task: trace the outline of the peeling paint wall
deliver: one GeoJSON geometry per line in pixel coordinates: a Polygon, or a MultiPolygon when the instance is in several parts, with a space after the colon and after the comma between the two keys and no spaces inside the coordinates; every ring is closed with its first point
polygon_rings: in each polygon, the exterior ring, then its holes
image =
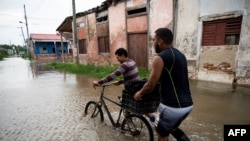
{"type": "MultiPolygon", "coordinates": [[[[86,17],[80,17],[76,19],[76,22],[77,24],[84,23],[85,26],[81,27],[78,27],[77,30],[77,37],[78,41],[80,39],[85,39],[87,38],[87,34],[86,21],[86,17]]],[[[79,54],[79,63],[82,64],[88,64],[88,58],[87,54],[79,54]]],[[[77,52],[76,53],[77,55],[77,52]]]]}
{"type": "Polygon", "coordinates": [[[96,63],[98,59],[98,49],[96,29],[96,14],[94,13],[87,15],[86,20],[86,30],[87,34],[86,38],[87,46],[88,64],[96,65],[96,63]]]}
{"type": "MultiPolygon", "coordinates": [[[[250,44],[249,37],[249,27],[244,23],[249,23],[249,13],[245,12],[249,10],[250,6],[248,1],[242,0],[221,0],[214,3],[210,1],[201,0],[200,3],[201,1],[200,17],[201,21],[220,19],[238,16],[241,15],[243,16],[241,31],[241,37],[239,45],[233,46],[220,46],[219,48],[220,52],[213,53],[208,51],[207,53],[211,53],[210,58],[212,58],[208,61],[211,62],[216,59],[217,63],[222,62],[226,62],[230,64],[231,68],[228,70],[232,69],[232,73],[229,73],[226,75],[223,72],[221,75],[215,76],[211,75],[210,79],[212,79],[212,81],[216,81],[228,83],[232,83],[236,81],[238,83],[240,82],[236,80],[240,78],[247,79],[247,76],[249,81],[250,75],[248,74],[242,75],[239,73],[243,71],[247,72],[247,67],[249,71],[249,65],[250,64],[246,63],[240,68],[240,62],[250,61],[250,56],[247,60],[245,57],[250,50],[248,49],[245,50],[243,46],[247,45],[249,49],[249,42],[250,44]],[[245,35],[247,35],[248,34],[247,41],[246,39],[244,40],[245,35]],[[224,74],[226,77],[223,78],[224,74]],[[222,79],[217,79],[221,77],[222,79]],[[244,51],[241,50],[243,49],[244,51]]],[[[203,71],[202,67],[201,62],[200,63],[198,77],[200,79],[205,79],[210,76],[206,75],[202,75],[203,71]]],[[[209,57],[204,56],[202,52],[200,55],[200,61],[204,60],[209,58],[209,57]]],[[[202,51],[205,47],[204,46],[200,48],[202,51]]],[[[210,73],[214,70],[208,70],[210,73]]],[[[221,71],[216,73],[216,74],[220,74],[221,72],[221,71]]],[[[250,85],[250,83],[247,84],[250,85]]],[[[216,46],[215,49],[217,48],[216,46]]]]}
{"type": "Polygon", "coordinates": [[[179,0],[177,14],[177,24],[175,36],[176,38],[175,47],[177,48],[186,55],[188,61],[189,60],[196,60],[197,54],[197,26],[199,14],[199,0],[185,1],[187,0],[179,0]]]}
{"type": "Polygon", "coordinates": [[[185,1],[187,0],[180,0],[176,2],[175,17],[175,27],[174,36],[175,38],[174,43],[174,47],[178,48],[182,53],[184,53],[187,59],[189,76],[192,79],[197,79],[196,71],[197,69],[196,65],[197,67],[198,41],[198,37],[197,39],[198,33],[198,27],[199,9],[200,5],[199,4],[199,0],[185,1]]]}
{"type": "Polygon", "coordinates": [[[125,2],[121,2],[123,3],[119,3],[110,7],[109,6],[108,12],[109,22],[110,40],[110,45],[111,63],[114,64],[118,64],[118,63],[114,54],[117,49],[121,47],[126,48],[127,44],[126,37],[126,25],[125,20],[126,22],[125,13],[125,2]]]}
{"type": "Polygon", "coordinates": [[[232,83],[234,79],[235,73],[235,64],[236,53],[238,49],[237,45],[231,45],[226,46],[202,46],[200,54],[199,67],[198,78],[201,80],[205,80],[221,82],[226,83],[232,83]]]}
{"type": "Polygon", "coordinates": [[[236,75],[237,83],[242,85],[246,85],[250,86],[250,2],[249,0],[245,0],[243,12],[243,17],[241,33],[239,49],[237,55],[237,66],[236,75]]]}
{"type": "Polygon", "coordinates": [[[148,32],[149,36],[149,43],[148,54],[149,58],[148,59],[149,65],[149,69],[151,68],[152,60],[152,58],[155,53],[152,40],[155,34],[155,30],[162,27],[168,27],[169,29],[173,29],[173,0],[160,0],[162,1],[156,0],[150,0],[149,7],[149,28],[148,32]]]}
{"type": "Polygon", "coordinates": [[[193,73],[195,74],[194,79],[213,81],[227,83],[233,83],[237,79],[237,83],[243,83],[249,85],[250,71],[250,51],[250,0],[222,0],[218,1],[210,0],[193,0],[191,1],[179,0],[178,4],[176,28],[176,34],[175,41],[176,47],[180,49],[186,56],[188,60],[193,60],[196,62],[193,67],[195,68],[193,73]],[[201,46],[202,34],[202,23],[205,21],[210,21],[218,19],[223,19],[235,17],[241,15],[243,16],[240,39],[239,45],[230,46],[226,45],[218,46],[201,46]],[[223,68],[221,65],[225,65],[228,66],[223,68]]]}
{"type": "MultiPolygon", "coordinates": [[[[98,52],[97,52],[98,55],[98,58],[99,59],[94,61],[99,63],[97,64],[103,66],[112,65],[111,62],[110,53],[99,53],[99,55],[98,52]]],[[[109,35],[109,22],[101,22],[103,23],[99,23],[95,26],[97,26],[97,36],[104,36],[109,35]]],[[[98,48],[97,48],[96,52],[97,50],[98,51],[98,48]]]]}
{"type": "Polygon", "coordinates": [[[142,16],[130,18],[127,19],[127,32],[134,32],[143,31],[147,31],[148,28],[147,15],[144,15],[142,16]]]}
{"type": "Polygon", "coordinates": [[[147,2],[147,0],[127,0],[127,4],[126,5],[128,8],[131,7],[142,5],[146,4],[147,2]]]}

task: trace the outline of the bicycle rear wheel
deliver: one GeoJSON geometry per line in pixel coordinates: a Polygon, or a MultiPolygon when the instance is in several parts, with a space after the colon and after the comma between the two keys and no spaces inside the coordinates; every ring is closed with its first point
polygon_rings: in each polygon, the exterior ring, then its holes
{"type": "Polygon", "coordinates": [[[132,114],[132,115],[127,116],[124,120],[122,124],[121,130],[126,134],[130,135],[132,136],[134,140],[145,141],[153,141],[154,139],[153,131],[150,125],[146,119],[143,116],[135,115],[132,114]]]}
{"type": "Polygon", "coordinates": [[[91,115],[91,118],[99,117],[97,116],[100,115],[101,122],[102,121],[104,120],[103,113],[103,112],[98,102],[94,101],[90,101],[86,104],[85,111],[85,115],[89,115],[87,114],[91,115]]]}

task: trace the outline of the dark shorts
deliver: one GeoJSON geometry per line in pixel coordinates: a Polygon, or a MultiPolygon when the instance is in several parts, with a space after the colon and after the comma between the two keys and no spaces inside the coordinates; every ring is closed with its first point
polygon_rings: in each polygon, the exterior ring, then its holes
{"type": "Polygon", "coordinates": [[[181,123],[188,115],[192,110],[193,106],[191,106],[183,108],[175,108],[169,107],[163,104],[160,104],[158,108],[158,111],[160,114],[159,122],[158,123],[156,129],[158,133],[159,134],[164,137],[169,135],[174,129],[178,127],[181,123]]]}

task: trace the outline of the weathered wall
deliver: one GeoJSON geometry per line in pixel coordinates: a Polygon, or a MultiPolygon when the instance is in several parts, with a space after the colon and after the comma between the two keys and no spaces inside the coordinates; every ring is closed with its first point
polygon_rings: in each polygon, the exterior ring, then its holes
{"type": "Polygon", "coordinates": [[[192,75],[192,78],[201,80],[216,81],[216,82],[231,83],[235,80],[235,77],[239,79],[249,83],[249,79],[245,80],[250,75],[249,68],[249,64],[250,56],[248,55],[250,51],[249,42],[250,42],[249,33],[249,11],[250,5],[248,0],[222,0],[218,1],[196,0],[191,1],[179,0],[178,3],[176,30],[176,47],[180,49],[186,56],[189,61],[194,61],[192,68],[195,68],[192,75]],[[209,21],[218,19],[222,19],[235,17],[243,15],[240,44],[239,45],[229,46],[225,45],[219,46],[201,46],[202,34],[202,23],[205,21],[209,21]],[[224,71],[221,65],[226,63],[228,67],[224,71]]]}
{"type": "MultiPolygon", "coordinates": [[[[216,2],[216,3],[212,1],[200,0],[200,22],[214,20],[219,19],[230,18],[238,16],[243,15],[242,27],[241,31],[241,37],[239,45],[231,46],[221,45],[223,46],[214,47],[200,46],[199,66],[198,79],[214,81],[228,83],[232,84],[235,80],[240,74],[239,72],[244,70],[242,77],[248,76],[244,74],[245,70],[249,64],[245,63],[242,67],[242,69],[239,69],[239,60],[242,60],[242,57],[246,56],[246,52],[241,52],[242,48],[243,48],[242,44],[249,44],[249,37],[247,41],[241,38],[245,36],[244,29],[247,29],[244,23],[246,23],[246,15],[244,14],[245,10],[245,0],[221,0],[216,2]],[[220,70],[222,69],[215,68],[215,70],[211,70],[206,68],[204,70],[204,64],[209,63],[216,65],[223,63],[223,62],[229,64],[231,67],[225,68],[227,72],[220,70]],[[208,60],[204,63],[203,60],[208,60]],[[207,48],[211,48],[208,51],[207,48]],[[208,54],[207,56],[203,54],[208,54]]],[[[197,30],[202,30],[202,27],[197,30]]],[[[249,35],[249,30],[246,30],[248,33],[249,35]]],[[[248,62],[250,58],[249,56],[248,62]]],[[[249,4],[248,7],[249,9],[249,4]]],[[[243,59],[244,60],[247,58],[243,59]]]]}
{"type": "MultiPolygon", "coordinates": [[[[84,17],[82,17],[76,18],[76,22],[77,24],[82,23],[84,23],[85,26],[83,27],[77,28],[77,40],[82,39],[86,39],[87,37],[88,32],[87,34],[86,20],[86,16],[84,17]]],[[[86,54],[80,54],[79,52],[78,57],[80,65],[81,64],[88,64],[88,55],[86,54]]],[[[77,54],[77,51],[78,50],[73,50],[76,51],[75,54],[77,54]]]]}
{"type": "Polygon", "coordinates": [[[152,58],[155,52],[154,49],[153,44],[153,40],[152,40],[155,34],[155,30],[162,27],[167,27],[171,29],[173,29],[173,0],[160,0],[162,1],[156,0],[150,0],[149,9],[149,27],[148,31],[149,37],[149,44],[148,55],[149,69],[151,68],[152,60],[152,58]]]}
{"type": "Polygon", "coordinates": [[[87,52],[88,64],[95,64],[98,60],[98,46],[96,30],[96,14],[94,13],[87,15],[86,20],[86,28],[87,34],[86,38],[87,44],[87,52]]]}
{"type": "Polygon", "coordinates": [[[127,7],[128,8],[136,6],[143,5],[147,3],[147,0],[127,0],[126,8],[127,7]]]}
{"type": "Polygon", "coordinates": [[[114,54],[116,50],[117,49],[121,47],[126,48],[127,43],[126,40],[126,25],[125,20],[126,22],[125,13],[125,3],[123,2],[121,3],[119,3],[110,7],[109,6],[108,12],[109,22],[110,40],[110,45],[111,63],[114,64],[118,64],[119,62],[118,63],[114,54]]]}
{"type": "MultiPolygon", "coordinates": [[[[97,36],[104,36],[109,35],[109,22],[101,22],[103,23],[98,23],[97,26],[97,36]]],[[[98,60],[95,61],[98,62],[98,65],[106,66],[107,65],[112,65],[111,62],[110,53],[99,53],[98,56],[98,60]]]]}
{"type": "Polygon", "coordinates": [[[200,54],[199,67],[198,78],[202,80],[213,81],[221,82],[226,83],[232,83],[234,79],[235,66],[235,62],[236,54],[238,47],[237,45],[229,45],[227,46],[202,46],[202,48],[200,54]]]}
{"type": "Polygon", "coordinates": [[[199,15],[199,0],[185,1],[187,0],[179,0],[177,13],[177,24],[176,31],[175,35],[176,39],[175,47],[177,48],[185,54],[187,58],[187,60],[196,60],[197,54],[197,26],[199,15]]]}
{"type": "Polygon", "coordinates": [[[246,85],[250,86],[250,2],[249,0],[245,0],[243,11],[243,17],[240,41],[239,49],[237,55],[237,64],[236,75],[237,83],[242,85],[246,85]]]}
{"type": "Polygon", "coordinates": [[[148,28],[147,15],[144,15],[142,16],[130,18],[127,19],[127,32],[134,32],[143,31],[147,31],[148,28]]]}
{"type": "Polygon", "coordinates": [[[176,2],[175,17],[175,23],[176,21],[174,34],[175,38],[174,46],[179,49],[182,53],[184,53],[188,61],[188,65],[189,77],[193,79],[197,79],[196,73],[197,67],[196,69],[197,59],[197,48],[198,40],[197,42],[198,31],[197,26],[199,15],[199,0],[185,1],[187,0],[180,0],[176,2]]]}
{"type": "Polygon", "coordinates": [[[199,0],[200,2],[200,17],[208,15],[219,14],[220,14],[233,11],[243,10],[245,2],[245,0],[218,0],[220,1],[214,0],[199,0]]]}

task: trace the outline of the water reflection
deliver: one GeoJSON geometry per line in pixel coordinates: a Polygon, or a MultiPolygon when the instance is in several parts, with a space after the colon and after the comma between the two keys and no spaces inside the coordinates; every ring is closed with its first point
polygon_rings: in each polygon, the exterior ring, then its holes
{"type": "MultiPolygon", "coordinates": [[[[112,129],[107,117],[103,124],[88,117],[82,117],[84,106],[88,100],[98,99],[101,88],[93,89],[92,82],[95,78],[84,75],[77,75],[64,72],[60,72],[46,68],[40,63],[32,62],[18,58],[8,58],[0,62],[0,136],[0,140],[64,140],[103,141],[107,140],[111,141],[124,140],[129,140],[124,135],[117,131],[112,129]]],[[[181,127],[193,141],[223,141],[223,124],[250,124],[250,89],[238,86],[233,89],[232,85],[190,80],[192,94],[194,101],[194,108],[191,114],[181,127]]],[[[123,88],[122,86],[112,86],[107,89],[106,93],[110,98],[115,99],[120,95],[123,88]]],[[[107,104],[114,113],[117,111],[117,107],[111,104],[107,104]]]]}

